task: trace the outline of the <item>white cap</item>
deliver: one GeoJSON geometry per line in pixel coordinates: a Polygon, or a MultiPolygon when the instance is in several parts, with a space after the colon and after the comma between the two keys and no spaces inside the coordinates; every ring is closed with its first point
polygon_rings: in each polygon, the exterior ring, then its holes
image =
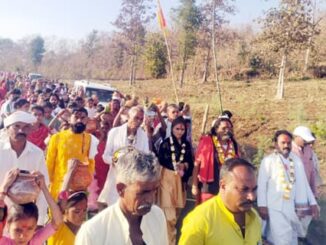
{"type": "Polygon", "coordinates": [[[11,114],[7,117],[4,120],[4,126],[5,128],[8,127],[13,124],[17,122],[21,122],[31,124],[36,122],[37,121],[36,117],[29,113],[22,111],[15,111],[15,112],[11,114]]]}
{"type": "Polygon", "coordinates": [[[314,138],[310,129],[304,126],[298,126],[298,128],[297,126],[293,132],[293,135],[296,136],[297,136],[301,137],[304,141],[309,142],[311,142],[315,140],[315,136],[314,138]]]}

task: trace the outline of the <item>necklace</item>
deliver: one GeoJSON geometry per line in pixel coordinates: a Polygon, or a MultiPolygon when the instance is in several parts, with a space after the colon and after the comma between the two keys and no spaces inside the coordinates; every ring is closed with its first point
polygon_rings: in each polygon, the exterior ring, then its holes
{"type": "Polygon", "coordinates": [[[289,165],[289,170],[288,172],[283,161],[281,157],[281,159],[282,163],[280,163],[279,170],[279,180],[281,185],[283,189],[283,197],[285,200],[289,200],[290,198],[291,191],[295,182],[295,174],[294,163],[292,159],[290,157],[289,160],[290,164],[289,165]],[[287,174],[287,179],[286,177],[287,174]]]}
{"type": "Polygon", "coordinates": [[[215,147],[218,154],[219,161],[222,166],[226,160],[231,158],[235,158],[236,156],[234,149],[233,144],[229,142],[228,143],[227,149],[225,150],[220,143],[217,136],[213,136],[212,139],[215,147]]]}
{"type": "Polygon", "coordinates": [[[170,143],[171,157],[173,166],[175,173],[176,174],[180,174],[178,175],[183,176],[184,172],[185,171],[180,170],[179,172],[178,167],[178,166],[184,159],[185,150],[186,144],[184,143],[181,144],[182,150],[181,148],[181,152],[178,163],[176,160],[175,148],[174,143],[172,136],[169,137],[170,143]]]}

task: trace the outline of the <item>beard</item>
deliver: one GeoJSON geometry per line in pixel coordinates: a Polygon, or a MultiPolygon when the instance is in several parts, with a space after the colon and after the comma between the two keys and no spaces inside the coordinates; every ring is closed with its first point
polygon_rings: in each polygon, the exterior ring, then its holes
{"type": "Polygon", "coordinates": [[[229,131],[229,132],[222,134],[220,137],[221,140],[226,141],[230,139],[232,140],[233,136],[232,132],[229,131]]]}
{"type": "Polygon", "coordinates": [[[77,134],[80,134],[84,132],[86,128],[86,125],[83,123],[79,122],[71,126],[73,132],[77,134]]]}
{"type": "Polygon", "coordinates": [[[290,154],[291,150],[290,148],[282,148],[284,149],[279,149],[279,151],[282,155],[286,157],[290,154]]]}

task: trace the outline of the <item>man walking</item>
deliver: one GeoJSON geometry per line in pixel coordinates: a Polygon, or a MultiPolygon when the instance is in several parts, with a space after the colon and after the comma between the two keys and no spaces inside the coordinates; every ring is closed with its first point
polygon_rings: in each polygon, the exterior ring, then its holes
{"type": "Polygon", "coordinates": [[[144,109],[140,106],[134,106],[128,111],[129,117],[128,122],[118,127],[112,128],[109,132],[107,141],[105,149],[103,156],[103,160],[108,164],[110,164],[110,169],[103,189],[99,197],[98,201],[102,203],[106,203],[108,206],[116,202],[118,195],[117,191],[115,187],[116,173],[115,166],[113,162],[113,159],[116,153],[122,148],[128,146],[132,146],[141,151],[145,152],[149,152],[149,141],[147,135],[144,130],[140,127],[143,122],[144,118],[144,109]]]}
{"type": "Polygon", "coordinates": [[[156,191],[159,185],[160,172],[161,168],[154,154],[142,153],[132,147],[126,149],[127,152],[122,154],[118,159],[116,166],[116,185],[119,195],[117,202],[106,209],[84,224],[78,232],[75,245],[89,245],[93,244],[102,245],[114,245],[118,244],[133,245],[168,245],[166,221],[162,210],[158,207],[154,205],[156,191]]]}
{"type": "Polygon", "coordinates": [[[255,168],[252,164],[241,158],[227,159],[221,169],[220,176],[220,190],[219,194],[197,207],[184,219],[179,244],[180,245],[237,245],[242,244],[257,245],[261,238],[261,229],[260,220],[258,215],[253,208],[253,204],[255,203],[257,186],[255,174],[255,168]]]}
{"type": "Polygon", "coordinates": [[[83,108],[73,109],[70,121],[70,128],[53,135],[50,140],[47,152],[47,164],[50,180],[50,192],[53,198],[56,200],[61,189],[64,178],[68,170],[68,159],[78,159],[80,162],[88,164],[88,168],[91,174],[95,169],[95,163],[94,158],[97,151],[97,142],[91,135],[85,132],[88,117],[87,110],[83,108]]]}
{"type": "MultiPolygon", "coordinates": [[[[18,168],[21,170],[25,170],[30,172],[37,171],[41,172],[44,175],[46,183],[48,183],[48,173],[45,162],[43,151],[35,145],[27,141],[27,135],[29,135],[32,129],[32,124],[36,122],[35,116],[23,111],[16,111],[3,120],[7,136],[0,140],[0,155],[1,159],[0,164],[1,171],[0,172],[0,180],[5,179],[5,173],[14,168],[18,168]]],[[[40,195],[36,203],[39,211],[38,225],[44,225],[46,222],[47,205],[43,195],[40,195]]]]}
{"type": "Polygon", "coordinates": [[[266,221],[266,227],[264,235],[268,241],[278,245],[296,245],[298,237],[302,228],[301,224],[299,219],[308,215],[304,211],[308,208],[316,219],[319,215],[319,210],[314,196],[311,190],[307,180],[302,162],[296,155],[291,152],[292,146],[292,134],[285,130],[280,130],[275,133],[274,139],[275,145],[275,152],[265,157],[260,166],[258,178],[258,208],[262,219],[266,221]]]}

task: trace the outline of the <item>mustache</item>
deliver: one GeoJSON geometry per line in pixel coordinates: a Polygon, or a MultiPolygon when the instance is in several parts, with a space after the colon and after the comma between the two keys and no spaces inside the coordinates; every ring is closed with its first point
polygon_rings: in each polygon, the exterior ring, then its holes
{"type": "Polygon", "coordinates": [[[241,206],[248,205],[253,205],[257,204],[257,200],[253,200],[255,201],[247,201],[243,202],[240,204],[241,206]]]}
{"type": "Polygon", "coordinates": [[[233,133],[230,131],[229,130],[226,134],[231,140],[233,137],[233,133]]]}
{"type": "Polygon", "coordinates": [[[20,133],[16,134],[16,137],[23,136],[21,137],[26,137],[28,136],[24,133],[20,133]]]}
{"type": "Polygon", "coordinates": [[[140,205],[137,209],[138,210],[146,209],[150,209],[152,205],[153,204],[142,204],[144,205],[140,205]]]}

